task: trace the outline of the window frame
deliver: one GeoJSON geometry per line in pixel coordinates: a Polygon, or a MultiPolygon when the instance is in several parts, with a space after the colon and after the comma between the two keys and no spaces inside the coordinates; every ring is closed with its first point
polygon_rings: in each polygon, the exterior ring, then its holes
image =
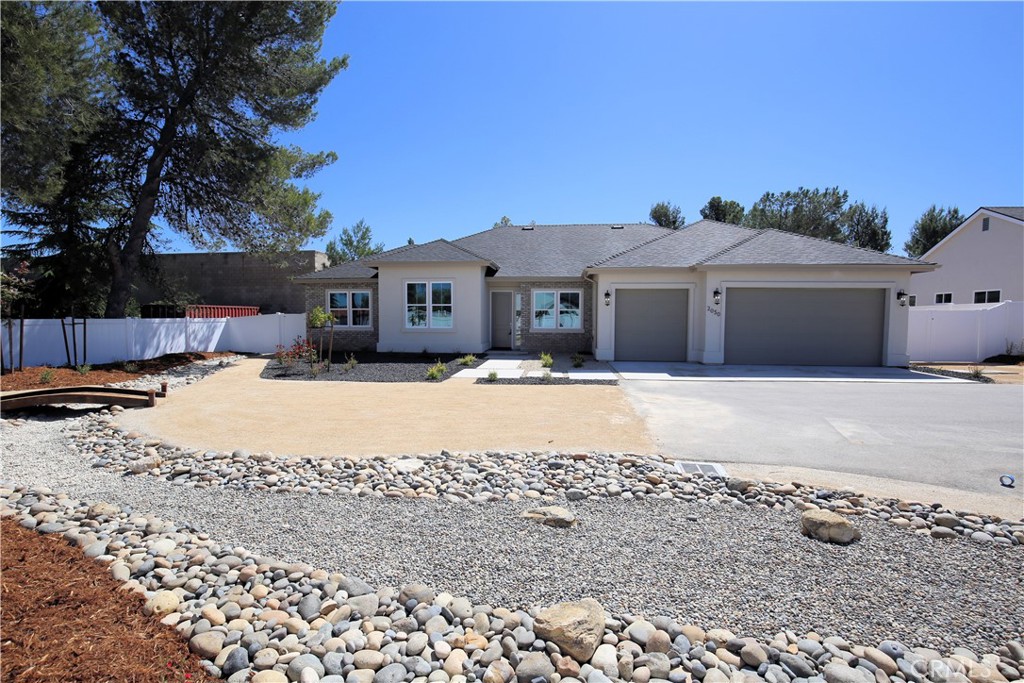
{"type": "Polygon", "coordinates": [[[364,330],[373,329],[373,313],[372,290],[361,288],[353,289],[330,289],[325,291],[325,311],[335,319],[334,327],[364,330]],[[346,324],[338,323],[334,314],[335,310],[342,311],[341,307],[332,307],[331,294],[346,294],[346,324]],[[353,311],[366,311],[368,323],[364,325],[353,324],[353,311]],[[366,294],[368,307],[353,307],[353,294],[366,294]]]}
{"type": "Polygon", "coordinates": [[[547,289],[539,288],[531,290],[531,315],[530,328],[532,332],[556,332],[563,331],[582,332],[584,328],[584,320],[585,298],[583,288],[555,288],[547,289]],[[551,294],[554,298],[554,319],[555,323],[553,327],[541,327],[537,325],[537,298],[538,294],[551,294]],[[579,304],[577,309],[578,319],[578,325],[570,327],[561,325],[561,298],[563,294],[576,294],[579,298],[579,304]]]}
{"type": "Polygon", "coordinates": [[[1001,293],[1001,289],[997,289],[995,290],[977,290],[973,292],[974,303],[977,304],[998,303],[1002,300],[1001,293]],[[978,294],[982,295],[986,300],[978,302],[978,294]],[[995,298],[990,297],[994,294],[995,298]]]}
{"type": "Polygon", "coordinates": [[[953,303],[952,296],[952,292],[940,292],[935,294],[935,304],[938,305],[945,304],[949,304],[953,303]]]}
{"type": "Polygon", "coordinates": [[[455,329],[454,278],[443,278],[441,279],[412,279],[403,281],[404,303],[403,330],[408,331],[451,331],[455,329]],[[425,285],[425,304],[409,304],[409,285],[425,285]],[[433,311],[434,307],[450,309],[450,326],[437,326],[433,324],[433,311]],[[449,302],[434,304],[434,285],[448,285],[449,293],[449,302]],[[423,308],[425,312],[424,325],[410,325],[410,312],[411,308],[423,308]]]}

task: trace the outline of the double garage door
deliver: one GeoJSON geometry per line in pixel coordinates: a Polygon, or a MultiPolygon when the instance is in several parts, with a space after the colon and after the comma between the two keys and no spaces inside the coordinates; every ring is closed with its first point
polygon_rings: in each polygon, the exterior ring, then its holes
{"type": "MultiPolygon", "coordinates": [[[[885,290],[857,288],[732,288],[726,291],[725,322],[725,364],[881,366],[884,341],[885,290]]],[[[615,359],[642,361],[685,361],[687,343],[688,291],[680,289],[619,289],[616,293],[615,330],[615,359]]]]}

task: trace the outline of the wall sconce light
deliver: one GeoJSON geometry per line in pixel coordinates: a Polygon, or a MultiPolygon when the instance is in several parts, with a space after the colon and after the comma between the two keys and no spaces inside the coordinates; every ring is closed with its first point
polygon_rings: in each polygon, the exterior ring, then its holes
{"type": "Polygon", "coordinates": [[[716,305],[721,305],[721,300],[722,294],[720,289],[716,288],[713,292],[713,303],[716,305]]]}
{"type": "Polygon", "coordinates": [[[604,303],[606,306],[610,306],[612,297],[610,291],[606,290],[604,294],[604,303]]]}
{"type": "Polygon", "coordinates": [[[900,306],[903,307],[907,305],[907,295],[904,289],[900,289],[896,294],[896,298],[900,306]]]}

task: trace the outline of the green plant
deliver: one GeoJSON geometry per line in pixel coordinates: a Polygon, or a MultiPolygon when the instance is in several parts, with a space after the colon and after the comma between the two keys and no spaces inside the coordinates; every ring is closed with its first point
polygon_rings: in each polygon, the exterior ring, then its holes
{"type": "Polygon", "coordinates": [[[310,368],[309,372],[311,377],[315,378],[319,375],[321,371],[325,369],[326,363],[322,361],[310,363],[310,368]]]}
{"type": "Polygon", "coordinates": [[[122,370],[126,372],[132,373],[136,373],[140,371],[140,367],[139,363],[132,361],[129,361],[122,363],[122,370]]]}
{"type": "Polygon", "coordinates": [[[493,370],[488,373],[487,378],[486,378],[488,382],[496,382],[498,379],[498,372],[493,370]]]}
{"type": "Polygon", "coordinates": [[[49,368],[43,370],[39,377],[39,382],[42,384],[48,384],[53,381],[54,373],[53,369],[49,368]]]}
{"type": "Polygon", "coordinates": [[[983,376],[983,369],[980,365],[974,364],[970,364],[967,368],[968,373],[971,378],[975,380],[980,380],[983,376]]]}
{"type": "Polygon", "coordinates": [[[85,375],[91,371],[91,364],[85,363],[77,365],[74,369],[80,374],[85,375]]]}
{"type": "Polygon", "coordinates": [[[476,356],[472,354],[469,354],[459,357],[457,361],[459,365],[464,366],[470,366],[474,364],[477,360],[476,356]]]}
{"type": "Polygon", "coordinates": [[[550,353],[544,352],[540,352],[540,358],[542,367],[547,368],[551,368],[554,362],[553,357],[550,353]]]}
{"type": "Polygon", "coordinates": [[[344,372],[348,372],[358,365],[358,361],[353,354],[350,353],[347,357],[346,362],[342,365],[342,369],[344,372]]]}
{"type": "Polygon", "coordinates": [[[539,379],[544,383],[550,383],[553,378],[551,373],[549,370],[545,370],[539,379]]]}
{"type": "Polygon", "coordinates": [[[316,306],[308,313],[309,325],[312,328],[322,328],[328,325],[331,319],[330,314],[326,313],[324,309],[320,306],[316,306]]]}
{"type": "Polygon", "coordinates": [[[428,380],[440,380],[446,372],[447,366],[438,359],[435,364],[428,369],[426,375],[428,380]]]}
{"type": "Polygon", "coordinates": [[[583,367],[585,360],[583,355],[577,352],[572,355],[572,364],[574,368],[579,368],[583,367]]]}

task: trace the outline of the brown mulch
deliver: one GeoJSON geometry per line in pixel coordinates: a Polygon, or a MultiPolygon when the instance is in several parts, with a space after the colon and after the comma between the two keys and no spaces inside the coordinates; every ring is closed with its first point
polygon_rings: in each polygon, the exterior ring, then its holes
{"type": "Polygon", "coordinates": [[[178,366],[201,360],[234,355],[228,352],[195,352],[189,353],[170,354],[149,360],[130,361],[134,364],[130,373],[123,369],[127,362],[122,362],[92,366],[84,375],[71,367],[26,367],[23,371],[5,372],[0,379],[0,390],[6,391],[108,384],[133,380],[145,375],[156,374],[178,366]]]}
{"type": "Polygon", "coordinates": [[[142,596],[118,590],[121,584],[108,574],[104,565],[85,558],[82,552],[57,536],[45,536],[23,528],[11,518],[0,519],[2,538],[0,619],[0,680],[22,683],[123,681],[133,683],[188,681],[192,683],[213,683],[175,630],[142,613],[142,596]]]}

